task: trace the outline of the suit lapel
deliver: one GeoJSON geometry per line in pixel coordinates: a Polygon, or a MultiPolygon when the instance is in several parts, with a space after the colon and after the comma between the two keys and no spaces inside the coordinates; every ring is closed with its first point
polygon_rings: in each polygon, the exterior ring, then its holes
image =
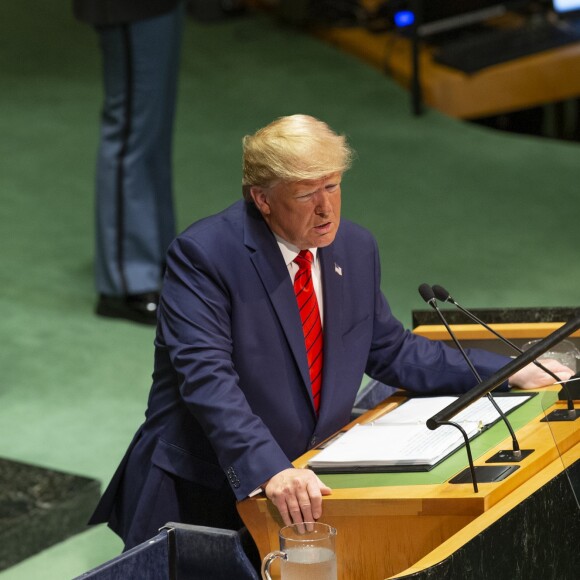
{"type": "Polygon", "coordinates": [[[333,392],[337,384],[335,376],[335,370],[337,366],[335,358],[343,351],[340,347],[342,322],[342,268],[339,258],[334,249],[335,243],[327,247],[319,249],[321,262],[322,279],[324,298],[324,363],[320,413],[320,419],[332,408],[333,392]]]}
{"type": "Polygon", "coordinates": [[[311,397],[310,381],[301,322],[293,287],[285,264],[274,236],[253,204],[246,204],[244,235],[244,243],[251,253],[251,259],[275,311],[294,357],[301,375],[304,385],[311,397]]]}

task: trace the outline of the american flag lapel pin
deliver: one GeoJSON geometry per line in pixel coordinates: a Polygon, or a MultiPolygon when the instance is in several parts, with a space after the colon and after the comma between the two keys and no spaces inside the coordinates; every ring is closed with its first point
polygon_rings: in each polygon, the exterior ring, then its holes
{"type": "Polygon", "coordinates": [[[342,276],[342,268],[338,265],[335,262],[334,267],[335,271],[338,275],[342,276]]]}

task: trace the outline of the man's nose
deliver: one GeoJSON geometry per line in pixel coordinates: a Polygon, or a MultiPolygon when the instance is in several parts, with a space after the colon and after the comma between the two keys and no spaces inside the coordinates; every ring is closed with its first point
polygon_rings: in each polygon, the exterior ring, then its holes
{"type": "Polygon", "coordinates": [[[321,190],[323,191],[318,192],[317,196],[316,213],[320,215],[325,215],[331,212],[332,207],[330,201],[330,194],[325,190],[321,190]]]}

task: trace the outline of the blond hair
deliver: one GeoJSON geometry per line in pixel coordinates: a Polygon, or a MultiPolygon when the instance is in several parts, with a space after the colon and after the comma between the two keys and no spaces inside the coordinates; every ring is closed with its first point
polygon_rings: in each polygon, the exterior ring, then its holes
{"type": "Polygon", "coordinates": [[[249,188],[254,185],[267,188],[279,181],[295,182],[305,180],[317,180],[334,173],[342,173],[350,167],[354,153],[347,143],[346,137],[335,133],[327,124],[311,116],[305,115],[294,115],[281,117],[252,135],[248,135],[243,138],[243,190],[245,199],[250,201],[249,188]]]}

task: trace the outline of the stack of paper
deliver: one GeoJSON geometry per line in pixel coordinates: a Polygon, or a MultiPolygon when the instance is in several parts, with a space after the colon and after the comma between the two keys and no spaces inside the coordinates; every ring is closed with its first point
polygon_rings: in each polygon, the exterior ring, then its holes
{"type": "MultiPolygon", "coordinates": [[[[457,428],[445,425],[432,432],[425,425],[427,420],[454,401],[458,397],[434,397],[430,398],[412,398],[391,412],[370,423],[357,425],[334,441],[309,461],[309,466],[316,471],[341,472],[369,467],[390,467],[420,466],[428,470],[458,448],[464,443],[464,438],[457,428]]],[[[453,418],[453,422],[459,424],[470,438],[474,436],[500,418],[498,413],[488,399],[484,398],[475,402],[453,418]]],[[[495,401],[505,414],[528,400],[532,395],[496,396],[495,401]]]]}

